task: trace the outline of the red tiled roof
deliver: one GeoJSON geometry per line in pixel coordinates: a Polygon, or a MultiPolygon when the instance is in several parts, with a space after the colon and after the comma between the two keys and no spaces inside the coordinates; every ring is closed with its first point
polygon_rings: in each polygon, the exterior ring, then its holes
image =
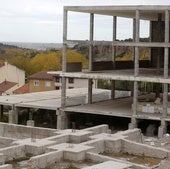
{"type": "Polygon", "coordinates": [[[0,62],[0,67],[6,66],[5,65],[5,63],[1,61],[0,62]]]}
{"type": "Polygon", "coordinates": [[[29,92],[29,88],[28,84],[26,84],[21,87],[13,91],[14,94],[21,94],[28,93],[29,92]]]}
{"type": "Polygon", "coordinates": [[[30,76],[29,75],[29,79],[33,79],[46,80],[53,80],[54,79],[53,75],[47,73],[47,71],[40,71],[42,72],[38,72],[30,76]]]}
{"type": "Polygon", "coordinates": [[[15,86],[17,83],[13,82],[5,81],[1,83],[0,84],[0,94],[1,94],[6,91],[15,86]]]}

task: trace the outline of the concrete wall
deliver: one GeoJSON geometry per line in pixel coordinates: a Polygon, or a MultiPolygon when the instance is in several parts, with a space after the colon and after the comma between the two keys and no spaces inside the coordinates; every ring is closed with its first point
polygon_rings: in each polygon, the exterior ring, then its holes
{"type": "Polygon", "coordinates": [[[20,125],[10,124],[4,123],[0,123],[0,136],[5,137],[18,138],[16,139],[30,138],[32,134],[31,132],[33,131],[33,134],[35,138],[43,138],[51,136],[53,136],[55,131],[56,131],[55,129],[51,129],[43,128],[32,127],[20,125]]]}
{"type": "Polygon", "coordinates": [[[105,141],[103,139],[99,140],[100,139],[93,139],[95,140],[90,140],[80,144],[85,145],[87,145],[93,147],[94,147],[94,152],[97,153],[103,153],[105,150],[105,141]]]}
{"type": "Polygon", "coordinates": [[[52,164],[57,166],[60,161],[62,160],[63,156],[63,151],[54,151],[56,152],[51,152],[40,155],[30,158],[30,160],[28,162],[28,167],[32,169],[46,168],[48,166],[52,164]]]}
{"type": "Polygon", "coordinates": [[[126,153],[131,154],[142,156],[153,157],[162,159],[166,158],[170,158],[169,157],[170,152],[160,148],[150,146],[143,144],[137,143],[123,139],[122,140],[122,152],[126,153]]]}
{"type": "Polygon", "coordinates": [[[4,154],[3,155],[4,160],[5,162],[8,161],[23,157],[24,157],[26,156],[25,147],[24,145],[13,145],[15,146],[5,147],[7,148],[2,148],[0,149],[0,153],[4,154]]]}
{"type": "Polygon", "coordinates": [[[113,70],[114,69],[113,64],[113,62],[111,61],[95,61],[97,62],[93,62],[92,65],[92,69],[93,71],[108,70],[113,70]]]}
{"type": "Polygon", "coordinates": [[[80,62],[68,62],[66,65],[66,72],[81,72],[82,70],[82,63],[80,62]]]}
{"type": "Polygon", "coordinates": [[[93,132],[94,136],[95,134],[106,133],[111,133],[111,131],[108,127],[108,125],[103,124],[105,125],[101,125],[93,127],[91,127],[86,129],[82,129],[85,131],[89,131],[93,132]]]}
{"type": "Polygon", "coordinates": [[[6,165],[2,165],[1,164],[0,169],[13,169],[11,164],[4,164],[6,165]]]}

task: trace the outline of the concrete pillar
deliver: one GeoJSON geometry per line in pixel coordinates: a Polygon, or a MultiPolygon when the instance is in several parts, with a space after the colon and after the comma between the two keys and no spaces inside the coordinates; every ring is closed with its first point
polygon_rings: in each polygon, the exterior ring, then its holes
{"type": "Polygon", "coordinates": [[[92,104],[92,90],[93,86],[92,88],[93,82],[93,80],[92,79],[88,79],[88,104],[92,104]]]}
{"type": "MultiPolygon", "coordinates": [[[[133,22],[133,42],[135,42],[136,32],[136,19],[134,17],[133,22]]],[[[132,61],[136,60],[135,59],[135,47],[133,47],[132,56],[132,61]]]]}
{"type": "Polygon", "coordinates": [[[3,105],[0,105],[0,120],[4,119],[3,118],[3,105]]]}
{"type": "MultiPolygon", "coordinates": [[[[64,9],[63,24],[63,49],[62,64],[62,71],[65,72],[66,72],[66,65],[67,59],[66,60],[67,53],[66,55],[67,51],[67,46],[66,42],[67,38],[67,21],[68,11],[64,9]]],[[[61,107],[64,107],[66,104],[66,78],[64,77],[62,77],[62,82],[61,97],[61,107]]]]}
{"type": "Polygon", "coordinates": [[[15,105],[13,105],[11,110],[10,110],[8,114],[9,114],[8,121],[10,123],[14,124],[18,124],[18,113],[19,109],[15,107],[13,106],[15,105]]]}
{"type": "Polygon", "coordinates": [[[67,116],[65,112],[61,110],[57,110],[56,112],[57,118],[57,129],[67,129],[68,127],[68,121],[67,116]]]}
{"type": "MultiPolygon", "coordinates": [[[[158,136],[159,138],[163,137],[163,133],[164,135],[167,131],[167,124],[165,120],[166,116],[167,118],[168,104],[168,84],[163,84],[163,112],[162,116],[161,125],[159,128],[158,132],[158,136]]],[[[166,46],[164,49],[164,78],[168,78],[168,71],[169,63],[168,65],[169,61],[169,50],[166,46]]],[[[165,43],[169,43],[169,12],[167,9],[165,12],[165,43]]]]}
{"type": "Polygon", "coordinates": [[[111,80],[111,98],[112,100],[115,99],[115,80],[111,80]]]}
{"type": "MultiPolygon", "coordinates": [[[[137,114],[137,110],[138,96],[138,82],[136,81],[134,81],[134,86],[133,101],[132,111],[133,111],[131,122],[130,126],[128,127],[135,127],[137,126],[137,122],[136,124],[137,121],[136,118],[135,118],[137,114]]],[[[134,28],[133,28],[135,32],[135,42],[139,42],[139,33],[140,23],[139,10],[136,10],[136,13],[135,24],[132,24],[136,27],[134,28]]],[[[135,49],[135,54],[134,69],[134,76],[138,76],[139,74],[139,47],[136,46],[135,49]]]]}
{"type": "Polygon", "coordinates": [[[93,58],[93,44],[94,30],[94,15],[92,12],[90,15],[90,33],[89,38],[90,42],[89,47],[89,71],[92,71],[93,70],[92,66],[93,58]]]}
{"type": "Polygon", "coordinates": [[[116,38],[117,26],[117,17],[115,16],[113,16],[113,37],[112,50],[112,56],[113,66],[115,69],[115,59],[116,51],[116,47],[114,45],[115,40],[116,42],[116,38]]]}

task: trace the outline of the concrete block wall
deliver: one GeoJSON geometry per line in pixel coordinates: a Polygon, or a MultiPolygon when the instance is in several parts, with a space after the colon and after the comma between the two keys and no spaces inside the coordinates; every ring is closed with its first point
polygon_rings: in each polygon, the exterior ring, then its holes
{"type": "Polygon", "coordinates": [[[105,150],[105,144],[103,139],[98,140],[100,139],[96,139],[94,140],[90,140],[86,142],[80,144],[85,145],[87,145],[93,147],[94,147],[94,152],[97,153],[103,153],[105,150]]]}
{"type": "Polygon", "coordinates": [[[107,127],[109,126],[104,124],[102,125],[98,125],[100,126],[91,127],[86,129],[82,129],[85,131],[89,131],[93,132],[93,134],[107,133],[111,133],[111,130],[107,127]]]}
{"type": "Polygon", "coordinates": [[[122,143],[121,139],[116,139],[118,140],[106,140],[104,141],[105,145],[104,143],[105,147],[104,145],[105,149],[104,151],[108,153],[112,153],[112,152],[116,153],[120,153],[122,150],[122,143]]]}
{"type": "Polygon", "coordinates": [[[124,135],[122,136],[127,136],[127,138],[125,139],[140,143],[143,143],[143,136],[141,132],[141,130],[136,128],[136,129],[127,130],[119,133],[120,134],[124,135]]]}
{"type": "Polygon", "coordinates": [[[28,168],[34,169],[45,168],[50,165],[52,164],[54,165],[60,162],[63,158],[63,151],[54,151],[56,152],[51,152],[40,155],[33,157],[31,157],[27,164],[28,166],[28,168]]]}
{"type": "Polygon", "coordinates": [[[169,154],[169,151],[168,151],[164,149],[150,146],[145,144],[135,143],[135,142],[123,139],[122,140],[122,152],[141,156],[153,157],[162,159],[167,158],[168,158],[169,154]]]}
{"type": "Polygon", "coordinates": [[[6,165],[2,165],[1,164],[0,169],[12,169],[12,165],[10,164],[4,164],[6,165]]]}
{"type": "Polygon", "coordinates": [[[4,147],[7,146],[9,146],[12,142],[16,140],[16,139],[9,138],[5,137],[0,137],[0,145],[4,145],[4,147]]]}
{"type": "Polygon", "coordinates": [[[33,131],[33,135],[34,134],[36,138],[43,138],[48,137],[54,135],[55,129],[39,128],[34,128],[27,126],[11,124],[4,123],[0,123],[0,136],[7,137],[15,138],[19,139],[28,138],[31,136],[31,132],[33,131]]]}
{"type": "Polygon", "coordinates": [[[4,160],[5,162],[8,161],[19,158],[24,157],[26,156],[25,147],[24,145],[16,145],[14,146],[3,148],[0,149],[0,153],[4,154],[3,155],[4,160]]]}

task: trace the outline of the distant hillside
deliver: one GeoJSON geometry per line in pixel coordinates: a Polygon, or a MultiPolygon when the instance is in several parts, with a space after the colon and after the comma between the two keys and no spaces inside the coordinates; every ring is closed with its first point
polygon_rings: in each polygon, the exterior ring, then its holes
{"type": "Polygon", "coordinates": [[[8,45],[12,46],[16,46],[20,48],[28,49],[39,50],[48,50],[53,49],[57,50],[61,48],[62,48],[62,43],[33,43],[29,42],[31,43],[25,42],[4,42],[2,43],[8,45]]]}
{"type": "MultiPolygon", "coordinates": [[[[94,46],[93,51],[94,60],[96,61],[105,60],[111,60],[112,56],[112,46],[110,45],[105,45],[101,43],[102,44],[96,45],[94,46]]],[[[116,60],[132,60],[133,53],[133,49],[132,47],[128,47],[118,46],[116,48],[116,60]]],[[[86,45],[84,45],[78,44],[74,46],[73,49],[80,53],[84,55],[88,58],[89,47],[86,45]]],[[[142,47],[139,50],[140,56],[140,60],[145,60],[149,59],[149,52],[148,48],[142,47]]],[[[146,42],[150,40],[147,38],[141,38],[140,41],[142,42],[146,42]]],[[[123,41],[127,41],[131,42],[133,40],[131,39],[126,39],[123,41]]]]}
{"type": "Polygon", "coordinates": [[[11,59],[12,57],[19,56],[25,56],[34,57],[38,52],[36,50],[32,50],[20,48],[14,45],[11,45],[0,43],[0,60],[4,60],[5,61],[11,59]]]}

